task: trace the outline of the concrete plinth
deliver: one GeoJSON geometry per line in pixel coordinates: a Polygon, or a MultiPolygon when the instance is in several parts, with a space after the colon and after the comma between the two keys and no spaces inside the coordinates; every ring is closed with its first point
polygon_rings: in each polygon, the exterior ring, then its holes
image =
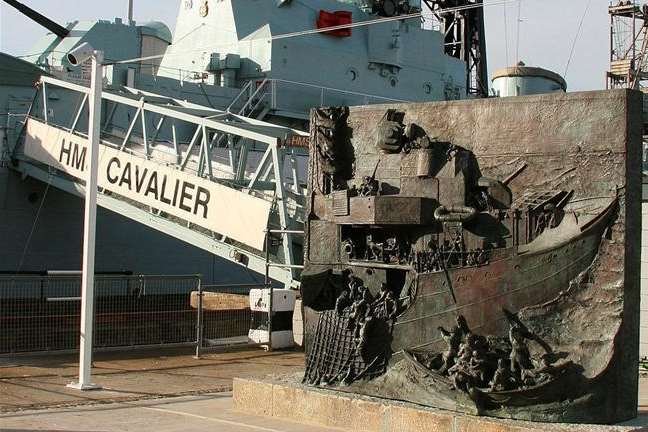
{"type": "Polygon", "coordinates": [[[647,430],[639,427],[631,426],[576,425],[524,422],[469,416],[452,412],[425,408],[415,405],[382,399],[349,394],[333,390],[315,389],[301,385],[295,376],[251,379],[235,378],[233,386],[234,409],[250,414],[284,419],[321,426],[341,428],[353,431],[376,432],[415,432],[424,431],[447,432],[588,432],[625,432],[647,430]]]}

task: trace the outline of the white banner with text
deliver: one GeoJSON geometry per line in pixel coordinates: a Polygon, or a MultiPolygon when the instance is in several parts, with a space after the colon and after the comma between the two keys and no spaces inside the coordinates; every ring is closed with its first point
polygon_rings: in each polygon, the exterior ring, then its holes
{"type": "MultiPolygon", "coordinates": [[[[126,153],[102,144],[99,151],[98,186],[111,192],[162,211],[245,244],[259,250],[263,250],[266,229],[270,213],[271,203],[231,188],[149,160],[126,153]]],[[[87,166],[88,140],[30,118],[28,122],[24,151],[26,156],[65,172],[70,175],[85,180],[87,166]]]]}

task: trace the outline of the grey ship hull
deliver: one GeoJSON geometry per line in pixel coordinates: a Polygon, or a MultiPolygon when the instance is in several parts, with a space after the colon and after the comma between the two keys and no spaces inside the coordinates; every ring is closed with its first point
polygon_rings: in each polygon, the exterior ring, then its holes
{"type": "MultiPolygon", "coordinates": [[[[0,168],[0,269],[1,273],[36,272],[51,270],[79,270],[81,266],[83,213],[83,199],[29,178],[22,180],[20,174],[6,168],[0,168]]],[[[99,208],[97,223],[97,262],[96,267],[98,272],[132,272],[136,274],[201,274],[205,283],[243,283],[259,281],[259,276],[216,256],[107,210],[99,208]]]]}

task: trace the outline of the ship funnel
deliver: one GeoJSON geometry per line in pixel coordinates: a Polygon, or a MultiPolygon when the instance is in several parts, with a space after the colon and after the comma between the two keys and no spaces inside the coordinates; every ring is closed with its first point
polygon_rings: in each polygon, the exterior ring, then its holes
{"type": "Polygon", "coordinates": [[[48,18],[16,0],[3,0],[4,2],[13,7],[26,16],[47,29],[61,38],[66,38],[69,34],[69,30],[53,21],[48,18]]]}

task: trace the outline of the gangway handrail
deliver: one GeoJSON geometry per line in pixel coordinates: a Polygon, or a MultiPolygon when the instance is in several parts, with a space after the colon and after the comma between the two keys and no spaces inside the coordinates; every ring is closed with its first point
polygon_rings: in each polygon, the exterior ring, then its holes
{"type": "Polygon", "coordinates": [[[238,111],[238,115],[246,115],[248,110],[251,113],[257,109],[267,94],[271,94],[271,108],[276,110],[277,90],[277,83],[290,84],[290,85],[306,87],[316,89],[322,93],[320,102],[321,105],[325,105],[323,92],[328,92],[337,93],[381,101],[396,103],[406,103],[411,101],[372,94],[337,88],[310,83],[284,79],[278,78],[265,78],[262,80],[249,80],[243,87],[236,97],[232,101],[227,108],[227,112],[231,112],[236,103],[239,102],[243,95],[248,94],[247,100],[244,104],[238,111]],[[250,91],[251,87],[254,83],[259,83],[253,94],[249,95],[250,91]],[[268,85],[270,87],[269,91],[262,96],[258,97],[268,85]],[[250,110],[250,108],[254,102],[256,97],[258,100],[250,110]]]}
{"type": "MultiPolygon", "coordinates": [[[[161,166],[172,167],[176,165],[173,161],[156,158],[149,156],[149,161],[161,166]]],[[[56,125],[55,127],[82,138],[87,138],[87,134],[62,125],[56,125]]],[[[146,153],[130,148],[121,148],[120,152],[124,152],[136,157],[145,158],[147,157],[146,153]]],[[[221,184],[227,184],[241,188],[242,186],[231,182],[234,179],[217,178],[215,177],[210,179],[211,180],[221,184]]],[[[116,149],[120,149],[120,146],[116,143],[102,138],[101,144],[116,149]]],[[[186,172],[191,172],[198,176],[199,176],[199,169],[187,166],[184,170],[186,172]]],[[[231,172],[216,166],[212,168],[218,172],[231,175],[231,172]]],[[[109,135],[116,138],[121,138],[117,135],[113,135],[103,131],[102,136],[109,135]]],[[[261,194],[256,197],[270,201],[270,199],[261,194]]],[[[32,118],[36,120],[41,120],[36,117],[26,115],[28,119],[32,118]]]]}
{"type": "MultiPolygon", "coordinates": [[[[252,104],[254,100],[267,84],[268,80],[269,79],[264,79],[254,92],[248,99],[244,105],[239,111],[238,114],[241,115],[245,115],[245,112],[248,107],[252,104]]],[[[256,109],[256,104],[255,107],[256,109]]]]}
{"type": "MultiPolygon", "coordinates": [[[[230,186],[234,189],[248,189],[247,185],[235,183],[234,179],[212,177],[208,180],[221,184],[226,184],[230,186]]],[[[160,166],[171,167],[175,165],[172,161],[151,157],[149,156],[149,161],[160,166]]],[[[87,134],[61,125],[56,125],[55,127],[80,137],[87,138],[87,134]]],[[[147,157],[145,153],[131,148],[122,148],[120,151],[124,152],[136,157],[143,158],[147,157]]],[[[103,139],[102,139],[100,144],[116,149],[120,149],[120,146],[116,143],[103,139]]],[[[267,201],[273,201],[273,199],[262,193],[254,195],[258,198],[267,201]]],[[[199,177],[199,170],[188,166],[184,170],[185,172],[189,171],[199,177]]],[[[231,174],[231,173],[223,169],[215,167],[213,169],[224,174],[231,174]]],[[[39,120],[38,118],[31,116],[27,117],[39,120]]],[[[292,192],[287,191],[287,195],[292,192]]],[[[106,135],[105,133],[101,135],[106,135]]]]}
{"type": "MultiPolygon", "coordinates": [[[[286,232],[281,234],[282,241],[279,247],[283,249],[283,263],[289,271],[289,280],[281,279],[287,285],[294,285],[292,270],[298,268],[294,261],[292,250],[292,233],[288,229],[290,222],[287,187],[284,183],[283,163],[289,150],[287,145],[291,136],[306,137],[308,133],[235,114],[208,108],[148,92],[131,91],[127,96],[104,90],[101,99],[115,104],[105,122],[104,129],[109,130],[113,114],[119,105],[129,110],[130,125],[121,144],[110,140],[102,140],[102,144],[117,150],[116,156],[122,151],[160,166],[173,167],[229,188],[248,195],[254,192],[255,199],[273,202],[269,211],[278,215],[278,226],[286,232]],[[209,145],[224,134],[266,144],[266,163],[263,175],[257,176],[255,182],[235,184],[216,180],[212,173],[213,156],[209,145]],[[164,142],[164,135],[173,137],[175,161],[155,157],[152,149],[156,143],[164,142]],[[189,145],[180,147],[180,141],[175,129],[176,120],[183,125],[183,138],[195,127],[195,132],[189,145]],[[139,121],[142,121],[141,140],[137,145],[144,145],[144,155],[131,148],[136,142],[130,139],[139,121]],[[160,141],[156,140],[166,118],[172,119],[160,141]],[[146,116],[153,117],[157,124],[156,128],[146,129],[146,116]],[[274,198],[268,192],[268,174],[273,176],[274,198]],[[197,171],[192,172],[191,167],[198,163],[197,171]],[[174,130],[171,136],[169,126],[174,130]],[[131,118],[134,109],[137,113],[131,118]],[[257,189],[263,193],[257,194],[257,189]]],[[[170,224],[182,225],[182,214],[170,212],[171,219],[164,216],[165,224],[151,223],[142,219],[154,217],[162,218],[160,210],[154,211],[152,201],[135,201],[127,194],[122,194],[116,189],[111,189],[115,197],[103,194],[102,205],[111,209],[129,208],[130,218],[161,230],[202,248],[206,243],[204,238],[199,240],[194,236],[189,236],[192,240],[185,240],[186,234],[176,234],[178,230],[169,228],[170,224]],[[147,217],[141,211],[146,211],[147,217]]],[[[187,219],[185,228],[200,227],[212,233],[210,239],[227,247],[214,249],[214,253],[234,262],[242,263],[234,245],[251,259],[260,260],[260,255],[247,249],[260,250],[259,246],[246,246],[235,238],[233,244],[222,235],[240,234],[242,239],[249,239],[253,245],[257,242],[254,235],[242,234],[231,217],[222,225],[218,222],[210,223],[208,218],[205,226],[201,226],[199,221],[190,222],[191,218],[187,219]],[[217,234],[219,227],[225,231],[217,234]]],[[[31,115],[32,122],[37,120],[42,124],[33,126],[36,131],[56,128],[71,134],[82,135],[81,131],[76,129],[85,101],[71,114],[76,116],[71,128],[49,122],[47,104],[47,86],[57,87],[84,94],[91,92],[88,87],[44,75],[41,79],[42,109],[42,118],[31,115]]],[[[76,180],[39,167],[46,160],[32,151],[18,156],[20,165],[15,168],[36,178],[59,178],[57,185],[62,188],[61,183],[67,182],[73,185],[64,187],[83,193],[83,189],[76,180]]],[[[77,171],[70,171],[70,175],[76,178],[80,175],[77,171]]],[[[38,146],[38,141],[32,140],[30,146],[38,146]]],[[[67,170],[67,166],[54,165],[60,169],[67,170]]],[[[227,197],[226,193],[213,195],[219,197],[227,197]]],[[[256,271],[262,266],[257,262],[256,271]]],[[[262,91],[264,84],[256,91],[262,91]]],[[[221,209],[227,212],[227,205],[221,209]]]]}
{"type": "Polygon", "coordinates": [[[238,94],[230,103],[226,109],[226,111],[231,112],[231,110],[234,106],[245,93],[248,92],[252,84],[256,80],[251,80],[246,83],[246,84],[241,90],[238,94]]]}
{"type": "MultiPolygon", "coordinates": [[[[231,122],[225,122],[206,117],[201,117],[175,110],[169,106],[162,106],[147,102],[145,100],[141,102],[127,97],[105,91],[101,94],[103,99],[137,108],[143,107],[142,109],[159,115],[175,117],[176,119],[184,121],[213,129],[223,133],[237,135],[271,145],[277,145],[280,140],[284,140],[291,135],[296,135],[307,136],[304,132],[286,127],[277,126],[269,123],[264,124],[267,133],[263,134],[250,129],[246,129],[242,124],[231,122]]],[[[90,92],[90,88],[47,76],[42,76],[41,82],[87,94],[90,92]]]]}

